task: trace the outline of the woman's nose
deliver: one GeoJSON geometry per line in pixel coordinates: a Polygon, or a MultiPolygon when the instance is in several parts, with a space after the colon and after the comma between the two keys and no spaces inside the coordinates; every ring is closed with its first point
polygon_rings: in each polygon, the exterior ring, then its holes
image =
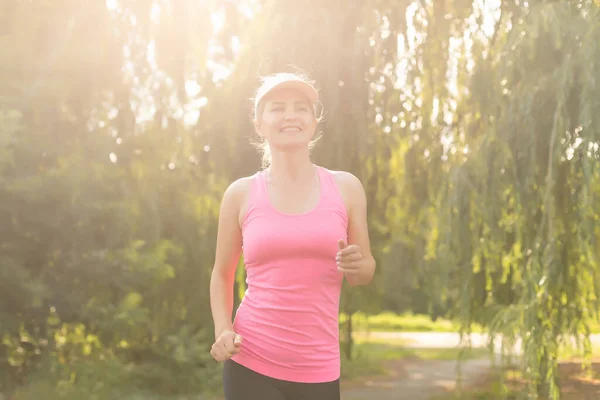
{"type": "Polygon", "coordinates": [[[286,111],[285,116],[285,120],[295,120],[297,118],[297,114],[296,114],[295,110],[289,110],[291,111],[286,111]]]}

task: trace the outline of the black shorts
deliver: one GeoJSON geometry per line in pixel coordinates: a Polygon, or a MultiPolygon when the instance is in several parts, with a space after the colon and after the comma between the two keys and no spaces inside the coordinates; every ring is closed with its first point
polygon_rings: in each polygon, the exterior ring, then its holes
{"type": "Polygon", "coordinates": [[[303,383],[293,382],[271,378],[258,373],[243,366],[231,360],[227,360],[224,364],[223,375],[223,383],[225,400],[340,400],[340,390],[339,379],[331,382],[319,383],[303,383]]]}

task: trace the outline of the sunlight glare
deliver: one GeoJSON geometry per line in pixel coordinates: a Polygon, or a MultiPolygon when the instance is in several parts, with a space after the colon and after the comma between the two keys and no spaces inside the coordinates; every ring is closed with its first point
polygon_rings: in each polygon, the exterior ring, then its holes
{"type": "Polygon", "coordinates": [[[490,0],[482,1],[480,0],[478,6],[479,6],[483,21],[481,27],[486,36],[490,38],[493,36],[496,23],[500,17],[501,9],[501,0],[490,0]]]}
{"type": "Polygon", "coordinates": [[[155,3],[152,7],[150,14],[151,14],[151,19],[154,23],[158,24],[161,11],[161,6],[157,3],[155,3]]]}
{"type": "Polygon", "coordinates": [[[187,80],[185,83],[185,90],[187,95],[191,97],[195,97],[199,93],[201,88],[199,84],[194,80],[187,80]]]}
{"type": "Polygon", "coordinates": [[[147,61],[154,71],[155,70],[157,69],[156,56],[156,44],[154,40],[152,40],[148,43],[147,48],[147,61]]]}
{"type": "Polygon", "coordinates": [[[221,64],[215,62],[209,59],[206,63],[207,68],[213,73],[213,81],[218,82],[222,81],[228,78],[232,71],[225,66],[221,64]]]}
{"type": "Polygon", "coordinates": [[[242,47],[242,45],[238,36],[233,36],[231,39],[231,47],[233,52],[235,56],[238,56],[240,54],[242,47]]]}
{"type": "Polygon", "coordinates": [[[219,12],[215,12],[211,14],[211,22],[213,26],[213,35],[215,35],[223,28],[225,19],[225,15],[224,12],[220,11],[219,12]]]}
{"type": "Polygon", "coordinates": [[[118,108],[114,107],[112,107],[108,110],[107,114],[107,118],[110,120],[114,120],[112,119],[116,118],[119,112],[118,108]]]}
{"type": "Polygon", "coordinates": [[[197,124],[199,118],[200,112],[200,111],[196,109],[197,110],[190,110],[185,113],[184,118],[184,125],[188,126],[192,126],[197,124]]]}
{"type": "Polygon", "coordinates": [[[242,2],[238,7],[238,8],[240,11],[246,18],[251,19],[253,18],[255,13],[254,12],[248,3],[249,2],[242,2]]]}

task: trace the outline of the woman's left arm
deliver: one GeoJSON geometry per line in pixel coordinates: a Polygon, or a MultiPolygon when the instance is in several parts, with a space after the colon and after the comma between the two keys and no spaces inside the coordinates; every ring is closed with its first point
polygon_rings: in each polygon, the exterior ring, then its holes
{"type": "Polygon", "coordinates": [[[353,175],[345,172],[338,175],[338,180],[347,202],[348,214],[348,244],[341,239],[339,242],[339,249],[336,259],[339,270],[343,271],[347,281],[352,286],[360,286],[369,284],[373,278],[376,266],[376,262],[371,253],[370,248],[370,243],[367,220],[367,204],[365,192],[360,180],[353,175]]]}

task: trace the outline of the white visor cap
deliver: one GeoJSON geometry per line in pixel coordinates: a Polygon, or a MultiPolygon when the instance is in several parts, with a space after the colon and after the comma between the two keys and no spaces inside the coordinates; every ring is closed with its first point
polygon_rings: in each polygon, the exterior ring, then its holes
{"type": "Polygon", "coordinates": [[[255,101],[254,105],[255,109],[255,116],[257,116],[259,105],[266,95],[276,89],[281,89],[288,88],[297,90],[306,96],[313,106],[318,100],[318,93],[314,87],[296,75],[291,73],[279,73],[274,75],[273,75],[266,78],[263,85],[259,89],[255,97],[255,101]]]}

